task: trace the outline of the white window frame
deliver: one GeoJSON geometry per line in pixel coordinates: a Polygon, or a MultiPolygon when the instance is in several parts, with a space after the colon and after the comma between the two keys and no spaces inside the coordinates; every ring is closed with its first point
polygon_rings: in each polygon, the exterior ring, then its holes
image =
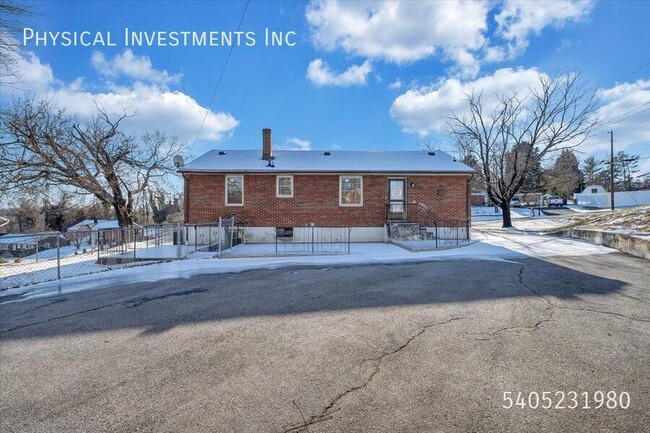
{"type": "Polygon", "coordinates": [[[225,189],[224,193],[225,199],[225,206],[235,206],[239,207],[244,206],[244,176],[242,175],[226,175],[225,178],[225,189]],[[242,198],[242,202],[240,203],[229,203],[228,190],[228,182],[229,178],[235,178],[237,177],[241,178],[242,198]]]}
{"type": "Polygon", "coordinates": [[[363,188],[363,176],[359,175],[340,175],[339,178],[339,207],[363,207],[363,195],[364,197],[363,188]],[[343,178],[356,178],[360,179],[360,203],[356,204],[342,203],[342,197],[343,196],[342,192],[343,178]]]}
{"type": "Polygon", "coordinates": [[[294,196],[294,176],[292,175],[277,175],[276,178],[276,198],[293,198],[294,196]],[[289,195],[281,195],[280,192],[280,178],[289,178],[291,181],[291,194],[289,195]]]}

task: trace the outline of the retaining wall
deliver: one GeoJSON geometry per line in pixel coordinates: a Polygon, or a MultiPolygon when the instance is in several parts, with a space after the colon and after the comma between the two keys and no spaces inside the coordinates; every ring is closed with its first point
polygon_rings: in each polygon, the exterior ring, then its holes
{"type": "Polygon", "coordinates": [[[573,229],[569,229],[556,233],[558,235],[571,238],[585,240],[601,245],[613,248],[628,254],[647,259],[650,259],[650,237],[646,238],[637,237],[619,233],[606,232],[597,230],[573,229]]]}

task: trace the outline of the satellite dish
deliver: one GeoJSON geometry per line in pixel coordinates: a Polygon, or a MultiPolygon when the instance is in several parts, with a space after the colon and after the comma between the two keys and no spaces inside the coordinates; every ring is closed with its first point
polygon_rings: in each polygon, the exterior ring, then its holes
{"type": "Polygon", "coordinates": [[[173,157],[173,162],[177,169],[178,168],[182,168],[184,165],[184,160],[182,156],[181,155],[177,155],[173,157]]]}

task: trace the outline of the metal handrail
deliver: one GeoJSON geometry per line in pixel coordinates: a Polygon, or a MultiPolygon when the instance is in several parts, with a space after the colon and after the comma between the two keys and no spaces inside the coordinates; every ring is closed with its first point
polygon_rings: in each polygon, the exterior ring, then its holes
{"type": "Polygon", "coordinates": [[[403,219],[391,218],[391,215],[396,213],[391,211],[391,207],[396,205],[394,204],[386,204],[387,213],[387,217],[386,219],[388,223],[400,222],[405,223],[417,223],[421,225],[437,226],[437,218],[430,210],[420,203],[405,203],[400,206],[404,206],[403,219]]]}

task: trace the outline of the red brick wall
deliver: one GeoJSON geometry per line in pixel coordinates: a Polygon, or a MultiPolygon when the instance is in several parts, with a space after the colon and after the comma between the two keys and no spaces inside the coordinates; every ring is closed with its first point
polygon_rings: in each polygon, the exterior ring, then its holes
{"type": "Polygon", "coordinates": [[[244,206],[225,206],[225,174],[185,174],[186,223],[208,223],[217,221],[219,217],[233,213],[245,219],[251,227],[295,227],[313,224],[317,226],[376,227],[385,225],[388,188],[388,178],[407,178],[407,203],[423,203],[438,219],[461,220],[469,218],[469,204],[468,175],[391,176],[383,175],[363,175],[363,207],[339,207],[339,175],[294,175],[294,198],[276,198],[276,175],[254,174],[244,174],[244,206]]]}
{"type": "Polygon", "coordinates": [[[474,194],[470,196],[471,204],[471,205],[478,206],[484,206],[485,204],[485,195],[483,194],[474,194]]]}

